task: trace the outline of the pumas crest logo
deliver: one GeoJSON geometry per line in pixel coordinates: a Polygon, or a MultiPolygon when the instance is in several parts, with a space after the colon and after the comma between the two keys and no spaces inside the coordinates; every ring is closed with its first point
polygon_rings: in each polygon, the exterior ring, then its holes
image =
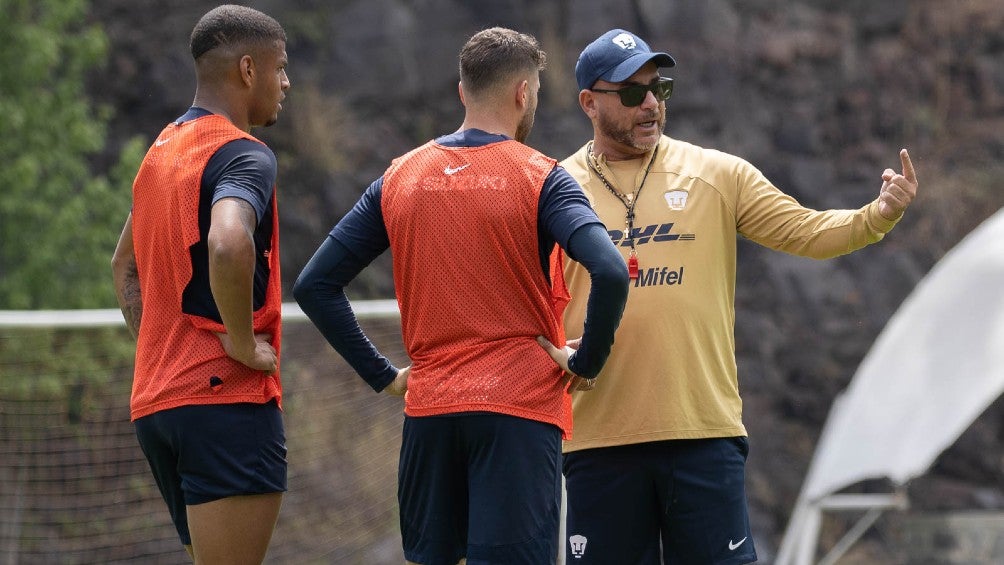
{"type": "Polygon", "coordinates": [[[684,190],[671,190],[665,192],[664,195],[665,200],[668,206],[671,210],[678,211],[683,210],[686,204],[688,195],[688,191],[684,190]]]}
{"type": "Polygon", "coordinates": [[[576,534],[571,536],[568,538],[572,556],[576,559],[582,558],[585,552],[587,542],[587,538],[581,535],[576,534]]]}
{"type": "Polygon", "coordinates": [[[619,46],[623,49],[636,49],[636,43],[633,37],[626,33],[621,33],[614,37],[611,41],[615,44],[619,46]]]}

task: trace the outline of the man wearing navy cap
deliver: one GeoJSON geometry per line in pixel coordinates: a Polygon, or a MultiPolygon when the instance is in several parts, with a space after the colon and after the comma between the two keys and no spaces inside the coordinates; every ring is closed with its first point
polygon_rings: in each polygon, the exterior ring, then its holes
{"type": "MultiPolygon", "coordinates": [[[[631,289],[614,347],[593,392],[573,395],[575,436],[563,446],[568,501],[566,555],[578,564],[738,564],[756,561],[744,490],[744,470],[748,448],[747,433],[742,421],[733,332],[737,234],[771,248],[802,256],[828,259],[879,241],[894,227],[916,194],[917,178],[906,149],[900,151],[902,174],[887,168],[881,175],[877,199],[858,209],[817,211],[804,207],[770,183],[756,168],[741,158],[676,140],[662,134],[674,81],[658,73],[677,64],[669,54],[652,51],[642,38],[617,28],[602,35],[582,51],[575,70],[580,105],[593,124],[593,139],[561,163],[582,187],[628,265],[631,289]]],[[[585,302],[590,288],[588,275],[577,263],[565,261],[565,279],[572,298],[564,317],[567,335],[580,335],[585,321],[585,302]]]]}

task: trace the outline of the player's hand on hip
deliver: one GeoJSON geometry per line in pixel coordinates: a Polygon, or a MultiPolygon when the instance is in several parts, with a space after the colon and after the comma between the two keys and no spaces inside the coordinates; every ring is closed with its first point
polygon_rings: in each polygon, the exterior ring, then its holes
{"type": "Polygon", "coordinates": [[[233,359],[253,369],[262,371],[270,375],[276,372],[278,364],[278,355],[275,349],[269,342],[273,337],[269,334],[254,334],[254,347],[240,347],[235,344],[228,333],[216,333],[227,355],[233,359]]]}
{"type": "Polygon", "coordinates": [[[882,175],[883,182],[879,197],[879,214],[889,220],[895,220],[899,218],[910,204],[916,195],[918,183],[914,168],[907,149],[901,149],[900,154],[902,169],[902,173],[897,173],[891,169],[886,169],[882,175]]]}
{"type": "Polygon", "coordinates": [[[537,336],[538,343],[564,372],[564,377],[568,392],[579,390],[585,391],[594,389],[595,383],[595,378],[591,379],[579,376],[569,369],[568,365],[568,361],[573,352],[577,350],[581,342],[581,338],[579,338],[567,341],[565,346],[560,348],[556,347],[547,339],[543,336],[537,336]]]}
{"type": "Polygon", "coordinates": [[[407,382],[409,375],[410,377],[411,365],[399,370],[394,380],[382,390],[384,392],[393,396],[405,396],[407,389],[407,382]]]}

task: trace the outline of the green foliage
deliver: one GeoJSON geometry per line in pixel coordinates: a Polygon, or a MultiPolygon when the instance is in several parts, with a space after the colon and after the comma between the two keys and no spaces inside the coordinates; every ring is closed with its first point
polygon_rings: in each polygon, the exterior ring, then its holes
{"type": "Polygon", "coordinates": [[[0,328],[0,401],[27,400],[56,400],[66,403],[70,412],[77,413],[86,410],[89,396],[112,385],[130,381],[135,342],[124,327],[54,328],[0,328]]]}
{"type": "Polygon", "coordinates": [[[109,259],[129,207],[131,172],[136,170],[141,155],[133,142],[127,145],[119,165],[108,176],[92,175],[88,159],[104,147],[110,110],[95,107],[85,97],[85,79],[89,71],[105,61],[108,40],[99,28],[83,24],[88,6],[85,0],[0,0],[0,36],[6,38],[0,52],[0,153],[6,162],[0,169],[0,186],[4,186],[4,198],[0,200],[0,308],[14,309],[107,307],[116,304],[110,280],[109,259]]]}

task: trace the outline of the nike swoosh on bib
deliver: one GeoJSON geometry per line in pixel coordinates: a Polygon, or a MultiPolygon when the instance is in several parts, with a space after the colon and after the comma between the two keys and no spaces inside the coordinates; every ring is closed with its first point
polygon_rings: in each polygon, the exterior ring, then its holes
{"type": "Polygon", "coordinates": [[[454,168],[448,166],[444,168],[443,172],[447,175],[451,175],[460,171],[470,166],[470,163],[454,168]]]}

